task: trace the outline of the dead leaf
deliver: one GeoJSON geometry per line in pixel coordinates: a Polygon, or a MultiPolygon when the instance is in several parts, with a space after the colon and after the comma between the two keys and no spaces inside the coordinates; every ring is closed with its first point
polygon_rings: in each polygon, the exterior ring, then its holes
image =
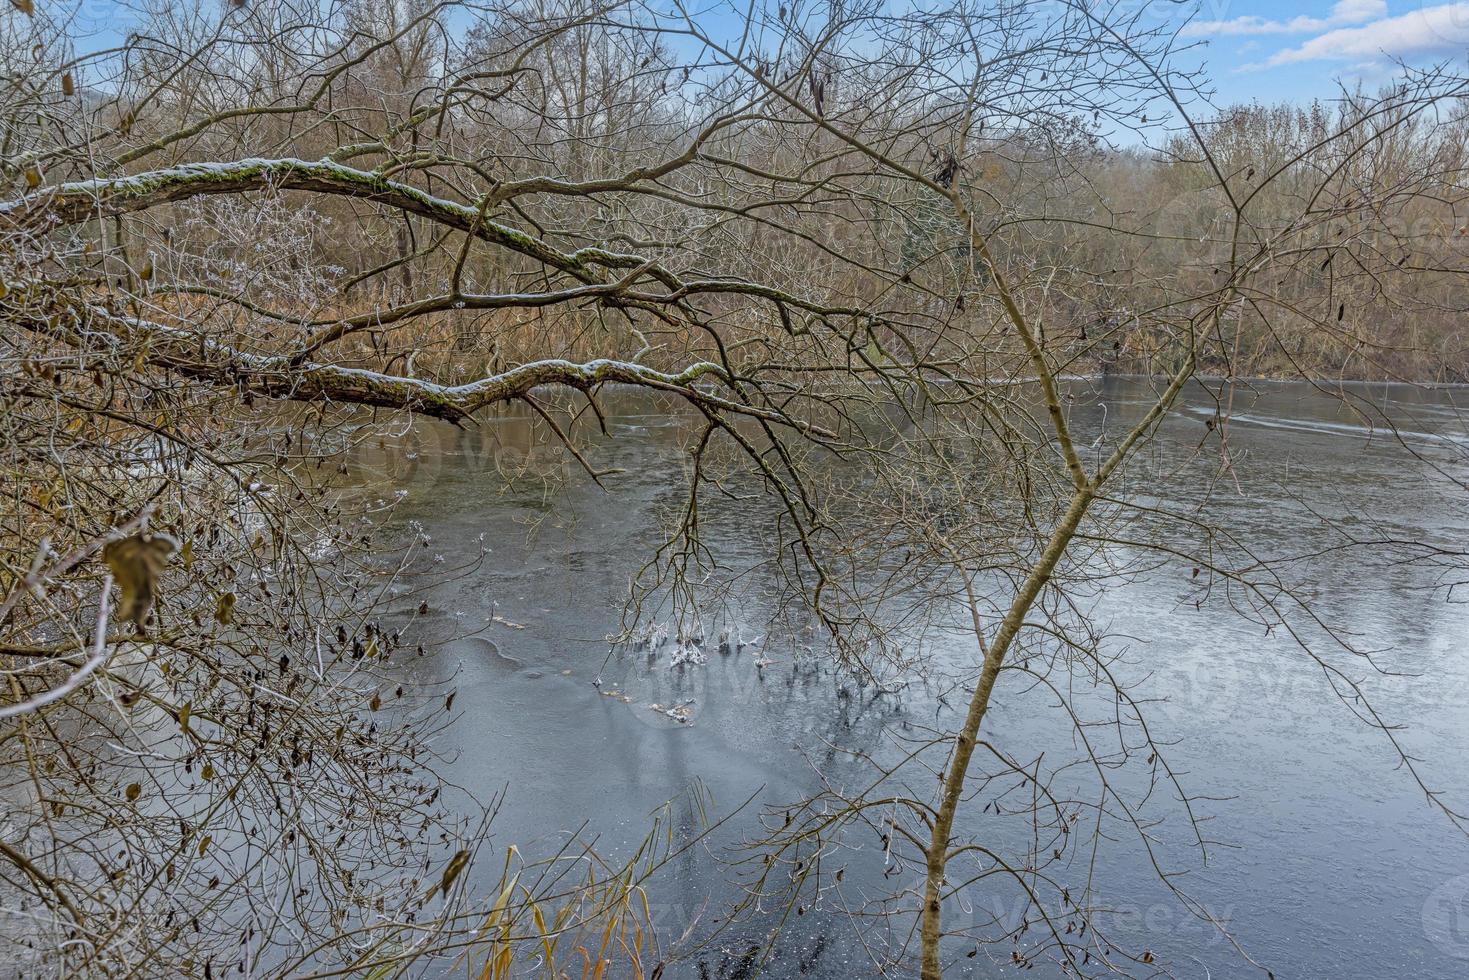
{"type": "Polygon", "coordinates": [[[103,549],[102,558],[111,571],[120,591],[120,598],[114,613],[119,620],[133,622],[141,631],[157,599],[159,578],[167,561],[178,549],[178,543],[171,535],[157,533],[149,535],[138,534],[110,543],[103,549]]]}
{"type": "Polygon", "coordinates": [[[464,848],[455,853],[446,866],[442,875],[440,883],[431,889],[426,897],[431,898],[438,890],[446,894],[457,878],[463,871],[469,862],[470,852],[464,848]]]}

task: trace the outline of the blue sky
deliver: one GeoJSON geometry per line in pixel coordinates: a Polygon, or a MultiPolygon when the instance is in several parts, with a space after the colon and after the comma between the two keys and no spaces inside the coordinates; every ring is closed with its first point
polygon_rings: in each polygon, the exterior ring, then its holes
{"type": "Polygon", "coordinates": [[[1464,69],[1469,55],[1469,2],[1424,0],[1203,0],[1174,7],[1181,21],[1191,14],[1179,40],[1204,43],[1201,53],[1217,86],[1219,102],[1298,100],[1332,96],[1338,81],[1374,86],[1390,77],[1397,61],[1420,65],[1449,61],[1464,69]]]}
{"type": "MultiPolygon", "coordinates": [[[[1391,76],[1395,59],[1415,65],[1448,61],[1469,69],[1469,0],[1091,0],[1100,4],[1118,4],[1123,10],[1143,8],[1142,18],[1180,30],[1180,45],[1198,45],[1183,60],[1202,59],[1215,86],[1217,104],[1251,101],[1307,100],[1332,97],[1341,82],[1376,86],[1391,76]]],[[[80,46],[85,49],[114,43],[137,21],[130,0],[79,0],[78,25],[90,38],[80,46]]],[[[691,0],[693,7],[721,11],[711,16],[732,21],[731,10],[746,8],[744,0],[691,0]]],[[[821,0],[800,0],[799,7],[819,11],[821,0]]],[[[797,0],[754,0],[759,5],[797,4],[797,0]]],[[[78,0],[60,0],[59,6],[78,4],[78,0]]],[[[925,0],[905,0],[908,7],[925,0]]]]}

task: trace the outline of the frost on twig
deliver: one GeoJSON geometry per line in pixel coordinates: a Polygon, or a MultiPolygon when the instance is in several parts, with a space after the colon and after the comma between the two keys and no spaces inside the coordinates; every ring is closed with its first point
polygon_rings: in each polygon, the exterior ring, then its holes
{"type": "Polygon", "coordinates": [[[678,668],[686,665],[693,666],[699,666],[707,663],[707,657],[697,642],[690,638],[681,636],[670,659],[669,668],[678,668]]]}
{"type": "Polygon", "coordinates": [[[86,661],[63,682],[44,692],[17,703],[0,707],[0,719],[8,719],[31,713],[63,699],[80,688],[91,675],[107,661],[111,648],[107,641],[106,634],[111,608],[112,575],[104,575],[101,587],[95,624],[93,647],[86,661]]]}

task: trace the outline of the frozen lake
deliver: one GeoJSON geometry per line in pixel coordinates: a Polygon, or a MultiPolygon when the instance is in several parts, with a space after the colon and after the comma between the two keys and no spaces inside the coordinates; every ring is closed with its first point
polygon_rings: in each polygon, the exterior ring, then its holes
{"type": "MultiPolygon", "coordinates": [[[[664,950],[719,928],[735,890],[730,845],[757,830],[760,805],[793,802],[829,782],[855,786],[868,770],[849,749],[883,755],[906,730],[951,718],[933,683],[874,698],[839,673],[807,664],[800,628],[769,630],[759,503],[729,505],[707,524],[707,543],[726,570],[753,569],[737,592],[744,633],[768,635],[758,647],[721,657],[709,622],[706,666],[670,668],[669,653],[610,647],[632,579],[657,544],[665,511],[680,501],[682,421],[614,398],[610,438],[594,448],[598,465],[621,468],[605,493],[575,471],[552,498],[529,486],[507,488],[501,472],[544,444],[529,419],[499,418],[472,432],[426,425],[369,459],[387,484],[409,491],[394,520],[420,522],[447,569],[472,559],[484,539],[489,559],[435,589],[428,628],[445,641],[438,653],[405,667],[439,676],[458,671],[457,719],[447,734],[451,779],[483,800],[505,790],[490,849],[546,853],[578,829],[610,856],[644,837],[651,810],[700,781],[727,824],[660,874],[649,893],[664,950]],[[686,724],[652,708],[686,705],[686,724]]],[[[1178,801],[1162,789],[1139,813],[1160,818],[1154,852],[1208,913],[1225,920],[1242,953],[1169,894],[1132,833],[1067,859],[1078,877],[1089,869],[1112,936],[1156,953],[1155,965],[1183,978],[1258,976],[1376,980],[1387,977],[1456,978],[1469,974],[1469,843],[1400,768],[1390,742],[1333,694],[1322,668],[1279,629],[1268,633],[1235,612],[1221,592],[1196,605],[1189,568],[1170,562],[1096,595],[1091,609],[1161,744],[1214,844],[1203,854],[1191,843],[1178,801]]],[[[1261,555],[1314,552],[1327,544],[1318,514],[1372,537],[1466,545],[1469,495],[1452,481],[1469,478],[1469,429],[1457,406],[1469,393],[1364,384],[1350,390],[1395,417],[1402,437],[1366,428],[1333,398],[1304,385],[1260,384],[1237,393],[1230,435],[1241,490],[1227,476],[1214,485],[1210,513],[1261,555]]],[[[1467,612],[1433,566],[1393,564],[1370,548],[1308,562],[1300,582],[1318,614],[1395,673],[1379,674],[1342,656],[1332,660],[1362,684],[1449,806],[1469,804],[1469,663],[1464,654],[1467,612]]],[[[806,900],[763,965],[767,976],[864,977],[906,940],[904,919],[853,918],[846,910],[915,885],[920,869],[884,862],[879,843],[853,839],[843,886],[806,900]]],[[[1046,689],[1005,674],[985,726],[989,738],[1016,757],[1057,765],[1080,752],[1070,727],[1046,689]]],[[[1214,405],[1191,390],[1141,465],[1157,476],[1147,489],[1173,504],[1201,499],[1218,455],[1191,456],[1214,405]]],[[[772,911],[736,922],[667,976],[747,976],[746,952],[775,924],[772,911]]],[[[1073,382],[1075,425],[1087,438],[1141,411],[1139,381],[1073,382]]],[[[945,915],[1019,927],[1020,908],[1010,891],[989,892],[982,878],[945,915]]],[[[971,959],[957,943],[954,976],[1015,973],[1009,943],[983,948],[971,959]]],[[[976,799],[959,816],[967,829],[1004,843],[1027,831],[976,799]]],[[[972,637],[934,637],[937,670],[960,674],[973,658],[972,637]]]]}

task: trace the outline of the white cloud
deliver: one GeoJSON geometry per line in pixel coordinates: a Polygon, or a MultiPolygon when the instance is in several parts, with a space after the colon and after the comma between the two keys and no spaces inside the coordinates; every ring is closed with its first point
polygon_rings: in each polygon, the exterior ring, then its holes
{"type": "Polygon", "coordinates": [[[1387,13],[1386,0],[1338,0],[1326,17],[1297,16],[1288,20],[1272,20],[1252,15],[1225,20],[1196,21],[1185,26],[1181,34],[1186,36],[1256,35],[1306,33],[1366,22],[1387,13]]]}
{"type": "Polygon", "coordinates": [[[1361,26],[1330,30],[1295,47],[1282,50],[1270,58],[1267,64],[1271,66],[1308,61],[1348,59],[1375,60],[1381,57],[1409,59],[1427,55],[1461,53],[1469,48],[1469,2],[1456,2],[1423,8],[1398,16],[1376,20],[1361,26]]]}

